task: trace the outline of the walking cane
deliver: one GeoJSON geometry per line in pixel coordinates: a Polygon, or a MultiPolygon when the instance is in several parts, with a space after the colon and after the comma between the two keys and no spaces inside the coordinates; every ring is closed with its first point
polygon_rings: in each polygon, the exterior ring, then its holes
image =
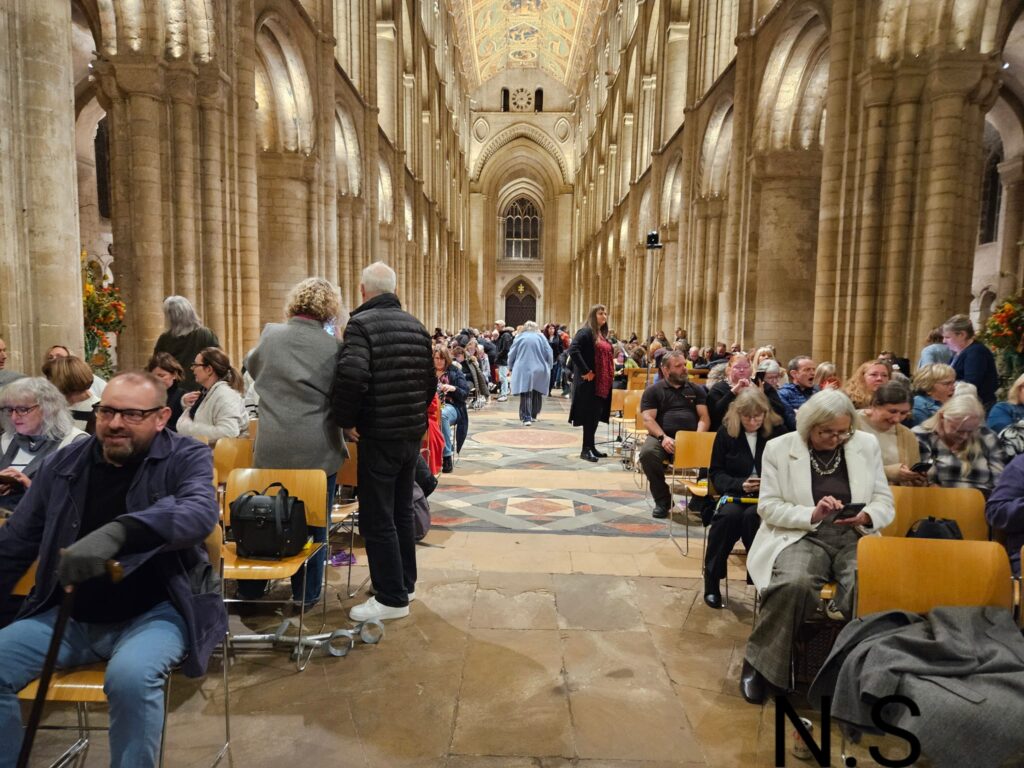
{"type": "MultiPolygon", "coordinates": [[[[38,688],[34,698],[17,763],[17,768],[28,768],[30,756],[35,736],[38,730],[49,685],[54,671],[59,650],[68,619],[70,616],[75,594],[75,585],[68,585],[64,590],[50,643],[38,681],[38,688]]],[[[120,582],[124,575],[122,566],[117,561],[111,560],[106,563],[107,572],[113,584],[120,582]]]]}

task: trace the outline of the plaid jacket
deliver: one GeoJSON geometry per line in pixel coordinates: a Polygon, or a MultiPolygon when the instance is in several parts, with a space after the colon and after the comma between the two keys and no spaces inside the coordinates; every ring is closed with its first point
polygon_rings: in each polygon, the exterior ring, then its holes
{"type": "Polygon", "coordinates": [[[970,471],[965,478],[961,473],[962,465],[960,458],[951,452],[937,434],[919,426],[912,429],[920,445],[921,461],[932,461],[934,464],[928,475],[929,482],[944,487],[961,487],[976,488],[982,491],[987,498],[1008,460],[1003,447],[996,434],[984,426],[979,427],[978,439],[983,449],[974,459],[970,471]]]}

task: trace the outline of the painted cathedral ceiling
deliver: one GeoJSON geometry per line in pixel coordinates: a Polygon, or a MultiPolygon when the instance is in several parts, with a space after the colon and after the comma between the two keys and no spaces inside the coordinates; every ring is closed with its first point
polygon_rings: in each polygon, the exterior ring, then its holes
{"type": "Polygon", "coordinates": [[[449,5],[455,17],[458,37],[465,71],[478,85],[507,69],[524,68],[539,68],[572,89],[585,69],[597,24],[606,0],[449,0],[449,5]]]}

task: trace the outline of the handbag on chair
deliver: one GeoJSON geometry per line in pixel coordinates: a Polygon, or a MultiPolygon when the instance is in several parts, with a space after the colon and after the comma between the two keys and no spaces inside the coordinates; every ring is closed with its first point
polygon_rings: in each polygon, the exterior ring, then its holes
{"type": "Polygon", "coordinates": [[[231,527],[235,537],[237,554],[243,558],[276,560],[296,555],[304,548],[309,538],[304,501],[291,495],[281,483],[272,483],[259,493],[254,490],[246,491],[230,503],[231,527]],[[275,487],[279,490],[271,497],[266,493],[275,487]]]}

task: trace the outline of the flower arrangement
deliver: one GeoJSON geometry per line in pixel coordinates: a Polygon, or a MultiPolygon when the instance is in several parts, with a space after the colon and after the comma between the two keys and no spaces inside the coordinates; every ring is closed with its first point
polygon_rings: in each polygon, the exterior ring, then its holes
{"type": "Polygon", "coordinates": [[[999,303],[986,323],[978,339],[992,350],[996,358],[997,366],[1004,385],[1014,381],[1024,369],[1024,294],[1008,298],[999,303]]]}
{"type": "Polygon", "coordinates": [[[125,305],[117,288],[112,285],[104,286],[101,272],[97,269],[97,265],[87,263],[83,251],[83,317],[85,337],[85,359],[95,372],[104,377],[113,374],[110,333],[116,335],[124,329],[125,305]]]}

